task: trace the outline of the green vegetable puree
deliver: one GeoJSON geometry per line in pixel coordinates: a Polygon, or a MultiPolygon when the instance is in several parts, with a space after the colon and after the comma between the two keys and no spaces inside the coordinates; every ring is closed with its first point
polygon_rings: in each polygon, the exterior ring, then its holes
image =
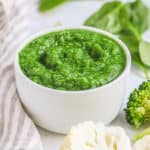
{"type": "Polygon", "coordinates": [[[108,37],[99,33],[98,33],[83,29],[74,29],[70,30],[64,30],[62,31],[49,33],[38,37],[29,43],[20,51],[19,56],[19,61],[21,68],[25,75],[35,82],[44,86],[51,88],[62,90],[81,90],[95,88],[101,86],[110,82],[116,78],[121,74],[125,67],[126,61],[126,57],[122,49],[115,41],[108,37]]]}

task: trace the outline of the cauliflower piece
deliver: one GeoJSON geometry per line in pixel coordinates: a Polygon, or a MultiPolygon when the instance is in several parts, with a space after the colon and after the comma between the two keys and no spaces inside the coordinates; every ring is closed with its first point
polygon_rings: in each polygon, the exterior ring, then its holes
{"type": "Polygon", "coordinates": [[[64,140],[64,142],[62,145],[60,150],[131,150],[131,146],[130,141],[123,128],[119,127],[105,127],[102,123],[98,123],[97,125],[92,122],[86,122],[79,124],[76,126],[72,127],[71,131],[69,133],[64,140]]]}
{"type": "Polygon", "coordinates": [[[147,135],[145,136],[139,140],[134,144],[134,150],[150,150],[150,135],[147,135]]]}
{"type": "Polygon", "coordinates": [[[131,147],[130,140],[126,134],[123,128],[119,127],[106,127],[105,132],[105,137],[108,148],[106,149],[111,150],[131,150],[131,147]]]}

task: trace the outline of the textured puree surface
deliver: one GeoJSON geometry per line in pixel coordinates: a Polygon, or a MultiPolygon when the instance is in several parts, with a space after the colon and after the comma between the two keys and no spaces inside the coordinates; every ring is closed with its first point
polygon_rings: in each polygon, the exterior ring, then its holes
{"type": "Polygon", "coordinates": [[[124,52],[120,45],[112,39],[102,34],[83,29],[70,29],[56,32],[52,32],[38,37],[26,45],[19,53],[19,63],[24,74],[33,81],[39,84],[50,88],[62,90],[75,90],[73,91],[95,88],[103,85],[108,83],[116,78],[121,74],[125,67],[126,61],[126,57],[124,52]]]}

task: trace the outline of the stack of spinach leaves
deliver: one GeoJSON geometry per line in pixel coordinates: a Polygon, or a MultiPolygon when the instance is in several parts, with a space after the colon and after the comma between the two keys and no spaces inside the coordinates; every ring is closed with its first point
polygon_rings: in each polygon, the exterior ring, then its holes
{"type": "Polygon", "coordinates": [[[144,72],[147,78],[148,78],[148,71],[149,67],[143,64],[140,58],[139,51],[139,45],[142,40],[142,34],[148,29],[149,23],[149,9],[145,6],[141,0],[135,0],[137,1],[127,3],[123,3],[119,1],[114,1],[106,3],[95,13],[86,20],[84,24],[90,26],[103,29],[114,34],[118,35],[119,38],[126,44],[129,49],[131,53],[132,58],[132,62],[142,69],[144,72]]]}

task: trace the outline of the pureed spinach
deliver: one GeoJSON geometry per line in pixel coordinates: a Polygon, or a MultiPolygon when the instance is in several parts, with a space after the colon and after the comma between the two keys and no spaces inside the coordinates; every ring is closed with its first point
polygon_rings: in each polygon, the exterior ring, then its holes
{"type": "Polygon", "coordinates": [[[124,52],[121,46],[117,42],[110,38],[102,34],[83,29],[72,29],[70,30],[66,30],[55,32],[49,33],[38,37],[29,43],[20,51],[19,56],[19,60],[20,66],[25,75],[33,81],[37,83],[46,87],[62,90],[70,90],[74,91],[95,88],[101,86],[110,82],[115,79],[121,74],[125,67],[126,63],[126,57],[124,52]]]}

